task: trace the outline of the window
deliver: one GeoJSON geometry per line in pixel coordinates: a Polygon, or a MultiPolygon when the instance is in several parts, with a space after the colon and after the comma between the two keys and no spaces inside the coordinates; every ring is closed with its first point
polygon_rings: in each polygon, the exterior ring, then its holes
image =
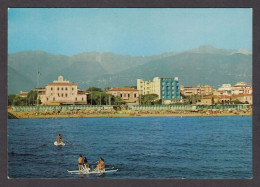
{"type": "Polygon", "coordinates": [[[60,94],[58,92],[58,97],[60,97],[60,94]]]}
{"type": "Polygon", "coordinates": [[[57,87],[57,90],[59,90],[59,87],[57,87]]]}
{"type": "Polygon", "coordinates": [[[128,94],[128,97],[130,97],[130,94],[128,94]]]}
{"type": "Polygon", "coordinates": [[[53,93],[50,94],[53,95],[53,93]]]}
{"type": "Polygon", "coordinates": [[[66,86],[65,90],[67,91],[68,89],[66,86]]]}
{"type": "Polygon", "coordinates": [[[51,87],[51,92],[53,89],[53,87],[51,87]]]}
{"type": "Polygon", "coordinates": [[[65,97],[68,97],[68,94],[66,92],[65,97]]]}
{"type": "Polygon", "coordinates": [[[120,94],[120,97],[122,97],[122,94],[120,94]]]}
{"type": "Polygon", "coordinates": [[[135,93],[134,95],[135,99],[137,95],[135,93]]]}
{"type": "Polygon", "coordinates": [[[48,102],[48,97],[47,100],[48,102]]]}
{"type": "Polygon", "coordinates": [[[62,96],[63,98],[63,94],[62,92],[62,96]]]}
{"type": "Polygon", "coordinates": [[[84,100],[82,96],[82,102],[84,100]]]}
{"type": "Polygon", "coordinates": [[[72,88],[72,92],[74,90],[73,86],[72,88]]]}
{"type": "Polygon", "coordinates": [[[55,97],[53,97],[53,101],[55,101],[55,97]]]}
{"type": "Polygon", "coordinates": [[[76,96],[75,101],[77,101],[77,97],[76,96]]]}

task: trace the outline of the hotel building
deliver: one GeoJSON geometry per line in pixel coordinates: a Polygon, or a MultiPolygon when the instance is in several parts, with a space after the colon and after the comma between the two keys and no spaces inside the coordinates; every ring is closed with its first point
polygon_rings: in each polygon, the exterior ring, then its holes
{"type": "Polygon", "coordinates": [[[87,94],[85,91],[84,93],[78,89],[77,84],[71,83],[68,81],[63,80],[63,76],[59,76],[57,81],[53,81],[53,83],[51,83],[45,86],[45,93],[40,94],[40,99],[42,103],[42,105],[53,105],[72,104],[87,104],[87,94]]]}
{"type": "Polygon", "coordinates": [[[137,79],[137,90],[140,90],[140,94],[144,95],[149,94],[156,94],[158,95],[160,99],[180,99],[180,83],[178,79],[178,77],[172,78],[162,78],[156,77],[152,80],[154,81],[145,81],[141,79],[137,79]]]}
{"type": "Polygon", "coordinates": [[[107,94],[112,94],[110,95],[121,97],[125,102],[130,103],[138,103],[139,93],[139,91],[133,88],[127,87],[116,87],[112,88],[106,91],[107,94]]]}

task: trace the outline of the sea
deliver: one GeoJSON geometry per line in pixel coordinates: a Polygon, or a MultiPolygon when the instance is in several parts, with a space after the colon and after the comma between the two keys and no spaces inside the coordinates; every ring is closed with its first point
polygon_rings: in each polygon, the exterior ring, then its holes
{"type": "Polygon", "coordinates": [[[245,179],[252,178],[252,116],[231,116],[229,117],[157,117],[101,118],[69,118],[47,119],[8,119],[8,178],[102,178],[125,179],[245,179]],[[107,168],[119,169],[116,173],[111,174],[95,175],[70,174],[66,170],[78,170],[78,165],[77,160],[80,154],[87,158],[89,164],[91,164],[91,168],[95,168],[95,163],[101,156],[104,160],[107,168]],[[54,143],[58,134],[62,135],[65,146],[55,146],[54,143]]]}

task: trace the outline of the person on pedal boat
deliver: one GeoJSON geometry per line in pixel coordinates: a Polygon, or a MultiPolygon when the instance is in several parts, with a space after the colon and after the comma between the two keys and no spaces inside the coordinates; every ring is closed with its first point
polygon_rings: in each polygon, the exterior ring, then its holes
{"type": "Polygon", "coordinates": [[[62,137],[60,133],[57,137],[57,141],[58,139],[57,143],[62,143],[62,137]]]}
{"type": "Polygon", "coordinates": [[[95,171],[97,171],[101,172],[105,171],[105,163],[103,158],[101,157],[100,156],[99,161],[95,162],[98,164],[96,168],[95,167],[95,171]]]}
{"type": "Polygon", "coordinates": [[[80,153],[78,160],[78,167],[79,171],[82,171],[83,167],[83,159],[81,154],[80,153]]]}
{"type": "Polygon", "coordinates": [[[83,162],[83,166],[86,171],[89,171],[90,167],[89,169],[89,165],[86,157],[84,157],[83,162]]]}

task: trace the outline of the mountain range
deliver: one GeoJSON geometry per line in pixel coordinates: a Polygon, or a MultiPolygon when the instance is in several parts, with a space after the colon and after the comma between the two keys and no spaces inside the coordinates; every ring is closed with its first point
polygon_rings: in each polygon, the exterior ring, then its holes
{"type": "Polygon", "coordinates": [[[216,88],[225,83],[234,84],[241,81],[252,84],[252,52],[244,49],[233,50],[225,49],[218,49],[209,45],[205,45],[194,49],[181,52],[170,52],[159,55],[147,56],[140,56],[120,55],[109,52],[102,53],[94,52],[86,52],[71,56],[52,54],[41,50],[31,51],[24,51],[13,53],[8,55],[8,94],[16,94],[22,91],[29,91],[33,89],[37,86],[37,75],[40,71],[39,83],[38,87],[43,87],[54,80],[57,80],[58,76],[62,75],[65,79],[78,84],[79,88],[83,90],[93,86],[103,88],[121,86],[132,86],[136,85],[136,79],[140,78],[146,80],[151,80],[155,77],[178,77],[182,85],[189,86],[195,86],[198,84],[206,84],[214,86],[216,88]]]}

